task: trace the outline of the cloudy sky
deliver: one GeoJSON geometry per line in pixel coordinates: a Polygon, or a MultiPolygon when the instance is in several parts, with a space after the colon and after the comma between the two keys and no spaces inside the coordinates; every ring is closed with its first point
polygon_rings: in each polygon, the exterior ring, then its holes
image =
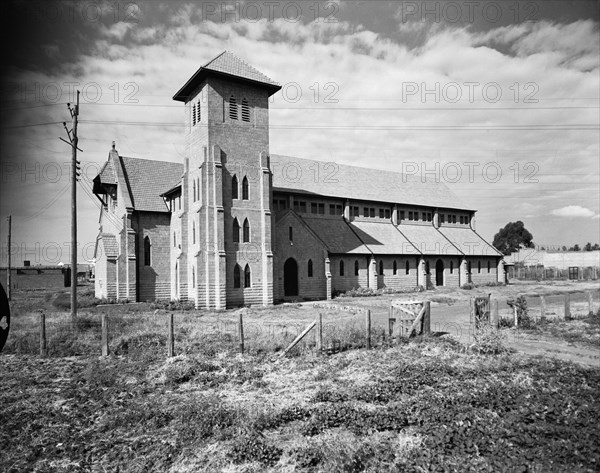
{"type": "Polygon", "coordinates": [[[599,14],[597,1],[476,1],[472,2],[284,1],[168,2],[140,0],[136,2],[5,2],[2,9],[4,60],[1,142],[2,198],[0,202],[2,265],[6,262],[7,215],[13,217],[13,242],[19,246],[14,262],[29,258],[33,264],[69,261],[70,205],[68,165],[71,149],[58,138],[66,136],[61,122],[71,120],[65,103],[73,100],[73,90],[81,90],[79,135],[84,176],[78,189],[80,259],[91,259],[98,227],[99,203],[91,193],[91,181],[105,160],[114,139],[120,155],[179,162],[184,158],[183,106],[171,97],[202,64],[227,49],[284,86],[271,102],[270,152],[415,174],[443,181],[466,202],[478,209],[477,230],[489,240],[508,221],[522,220],[540,245],[557,246],[600,242],[599,14]]]}

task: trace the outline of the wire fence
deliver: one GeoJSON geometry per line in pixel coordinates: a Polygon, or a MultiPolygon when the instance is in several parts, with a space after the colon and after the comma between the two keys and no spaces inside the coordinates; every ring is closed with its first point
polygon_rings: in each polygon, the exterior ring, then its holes
{"type": "MultiPolygon", "coordinates": [[[[127,311],[131,307],[115,305],[105,310],[82,312],[73,321],[68,313],[39,311],[13,317],[11,329],[4,352],[9,353],[50,356],[106,355],[159,358],[176,354],[202,354],[208,356],[216,356],[241,352],[254,355],[283,353],[310,325],[315,324],[297,342],[291,351],[295,354],[330,353],[352,349],[388,346],[407,340],[408,336],[421,333],[437,335],[448,334],[465,343],[472,342],[475,329],[471,324],[468,302],[451,306],[422,301],[428,308],[427,313],[410,334],[402,333],[400,324],[405,322],[404,331],[417,319],[417,312],[401,321],[401,316],[389,306],[379,304],[368,307],[325,302],[306,305],[279,317],[266,317],[260,310],[244,309],[207,316],[196,311],[127,311]]],[[[598,291],[585,293],[541,295],[530,294],[525,296],[529,315],[533,320],[566,320],[582,318],[599,311],[598,291]]],[[[506,298],[492,298],[490,305],[494,321],[511,320],[514,316],[514,309],[506,303],[506,298]]]]}
{"type": "Polygon", "coordinates": [[[600,276],[600,268],[591,266],[589,267],[573,267],[565,269],[553,268],[546,268],[542,266],[528,266],[524,267],[508,266],[508,275],[509,279],[544,281],[545,280],[598,280],[600,276]]]}

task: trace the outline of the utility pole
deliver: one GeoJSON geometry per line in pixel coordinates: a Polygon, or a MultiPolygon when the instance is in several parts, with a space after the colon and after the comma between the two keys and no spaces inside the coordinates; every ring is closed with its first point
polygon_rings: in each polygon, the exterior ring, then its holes
{"type": "Polygon", "coordinates": [[[76,189],[78,173],[80,163],[77,159],[77,150],[82,151],[78,147],[78,137],[77,133],[79,109],[79,98],[80,92],[78,89],[75,107],[71,109],[71,103],[66,103],[72,119],[72,130],[67,129],[66,122],[63,122],[69,141],[59,138],[63,141],[70,145],[72,149],[71,195],[71,316],[74,320],[77,316],[77,209],[77,198],[76,189]]]}
{"type": "Polygon", "coordinates": [[[8,222],[8,235],[7,258],[8,258],[7,265],[7,296],[8,300],[11,300],[11,227],[11,223],[12,219],[10,214],[7,218],[8,222]]]}

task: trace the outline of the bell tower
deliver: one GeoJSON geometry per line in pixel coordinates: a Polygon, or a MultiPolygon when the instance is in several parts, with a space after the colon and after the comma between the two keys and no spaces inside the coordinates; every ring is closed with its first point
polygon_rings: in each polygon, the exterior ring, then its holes
{"type": "Polygon", "coordinates": [[[186,155],[182,185],[182,198],[187,201],[187,241],[186,254],[188,299],[195,301],[196,307],[223,308],[249,304],[269,304],[273,302],[273,257],[271,249],[271,203],[272,187],[269,154],[268,98],[282,87],[229,52],[225,51],[200,68],[172,98],[185,104],[186,155]]]}

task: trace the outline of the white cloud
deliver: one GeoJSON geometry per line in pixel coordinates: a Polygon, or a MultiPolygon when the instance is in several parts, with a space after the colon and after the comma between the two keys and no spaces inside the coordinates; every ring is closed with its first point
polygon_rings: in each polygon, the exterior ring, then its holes
{"type": "Polygon", "coordinates": [[[599,214],[597,214],[593,211],[584,207],[576,205],[570,205],[551,211],[552,215],[568,218],[589,218],[591,217],[595,219],[599,219],[599,214]]]}

